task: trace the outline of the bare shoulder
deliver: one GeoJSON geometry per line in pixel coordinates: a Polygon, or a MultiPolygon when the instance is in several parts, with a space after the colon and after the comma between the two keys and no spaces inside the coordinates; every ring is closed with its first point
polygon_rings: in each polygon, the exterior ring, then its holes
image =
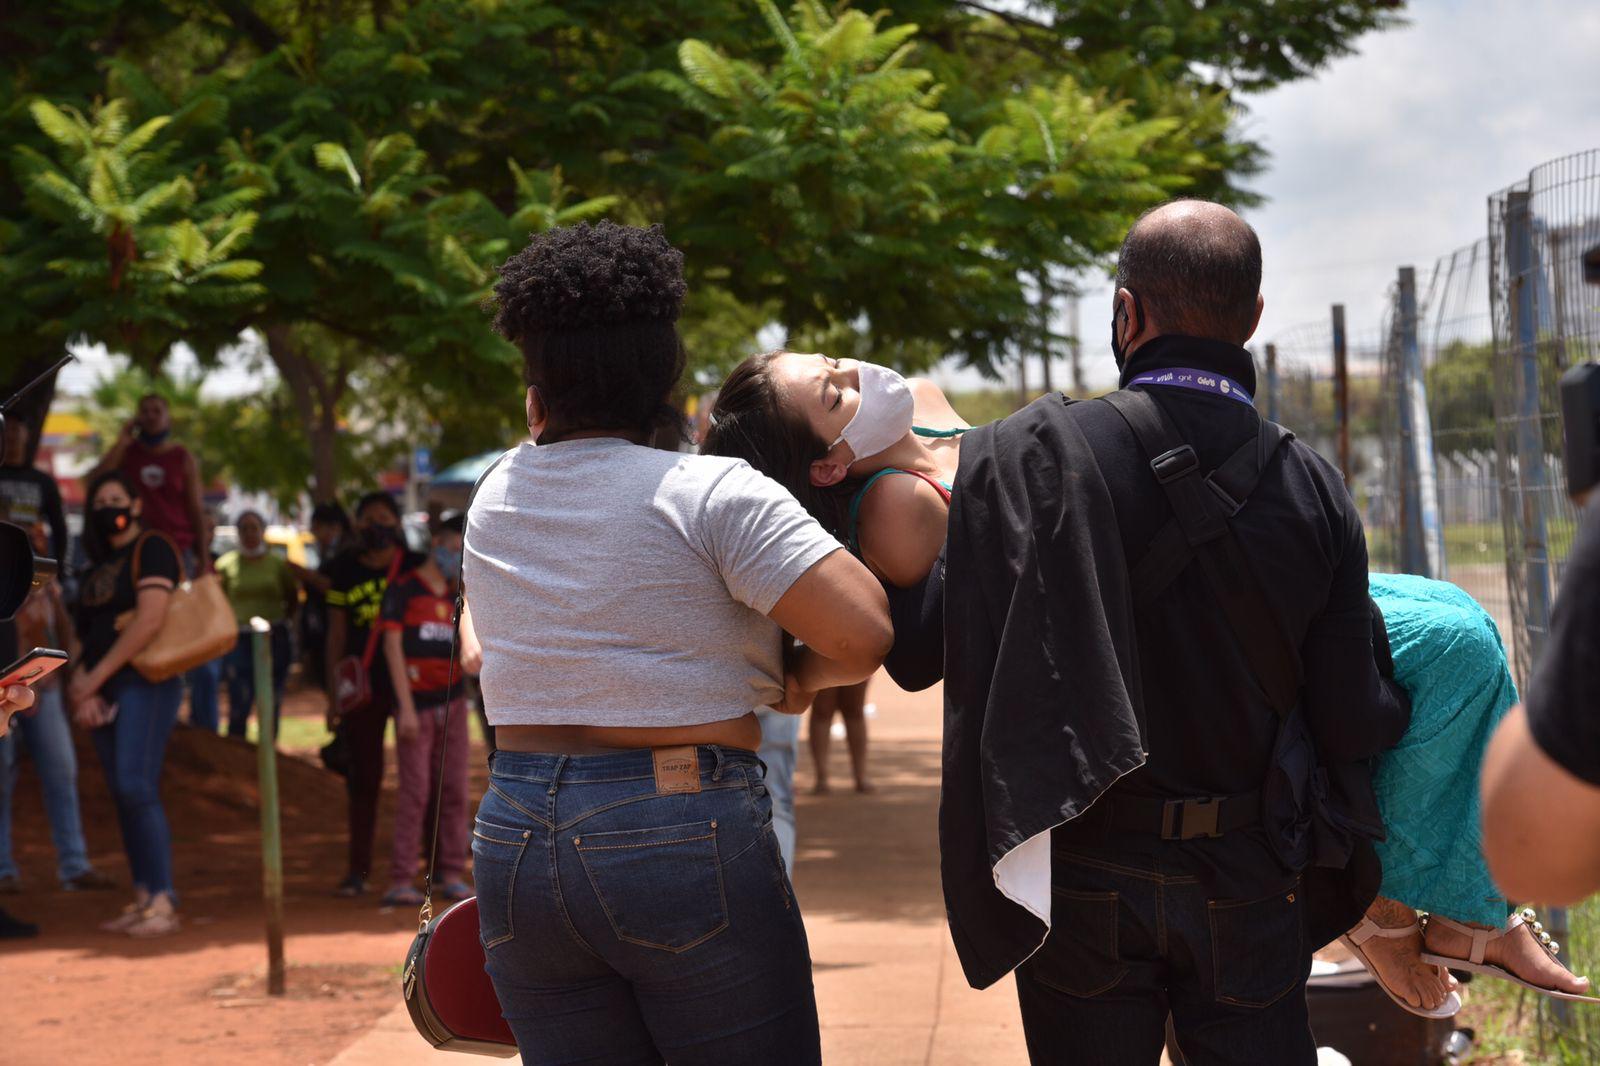
{"type": "Polygon", "coordinates": [[[858,517],[858,539],[863,559],[878,576],[900,587],[915,585],[926,577],[944,543],[948,520],[948,507],[938,490],[920,477],[907,474],[898,474],[878,479],[862,501],[858,517]]]}
{"type": "Polygon", "coordinates": [[[925,378],[910,378],[907,383],[912,393],[917,424],[938,429],[968,428],[968,424],[955,410],[942,390],[932,380],[925,378]]]}

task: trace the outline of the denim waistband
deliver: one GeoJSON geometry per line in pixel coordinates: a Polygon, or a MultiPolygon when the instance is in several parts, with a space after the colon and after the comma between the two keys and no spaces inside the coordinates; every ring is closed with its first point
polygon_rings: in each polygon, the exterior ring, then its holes
{"type": "MultiPolygon", "coordinates": [[[[564,783],[629,781],[655,778],[653,748],[589,755],[567,755],[499,750],[492,753],[489,762],[491,777],[543,783],[559,780],[564,783]]],[[[721,776],[731,768],[755,766],[760,763],[756,753],[748,749],[711,745],[696,746],[701,776],[721,776]]]]}

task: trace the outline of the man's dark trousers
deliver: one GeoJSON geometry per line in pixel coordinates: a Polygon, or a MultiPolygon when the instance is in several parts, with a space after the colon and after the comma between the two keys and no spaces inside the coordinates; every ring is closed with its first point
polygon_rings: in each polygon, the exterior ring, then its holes
{"type": "Polygon", "coordinates": [[[1312,958],[1305,941],[1301,896],[1296,885],[1252,899],[1209,899],[1196,874],[1196,866],[1173,846],[1156,845],[1127,850],[1054,841],[1052,928],[1045,945],[1015,972],[1030,1059],[1037,1066],[1155,1066],[1160,1060],[1169,1013],[1186,1066],[1301,1066],[1317,1060],[1304,992],[1312,958]]]}

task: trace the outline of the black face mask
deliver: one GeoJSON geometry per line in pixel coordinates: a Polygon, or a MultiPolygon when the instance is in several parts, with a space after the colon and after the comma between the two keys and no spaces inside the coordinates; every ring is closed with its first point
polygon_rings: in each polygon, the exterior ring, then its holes
{"type": "Polygon", "coordinates": [[[106,506],[94,508],[90,514],[90,524],[98,536],[107,540],[126,531],[133,522],[132,508],[125,506],[106,506]]]}
{"type": "Polygon", "coordinates": [[[373,524],[362,528],[359,532],[359,542],[364,550],[374,552],[383,550],[398,544],[398,528],[389,526],[373,524]]]}
{"type": "MultiPolygon", "coordinates": [[[[1118,326],[1127,319],[1122,303],[1114,297],[1113,314],[1111,333],[1111,346],[1115,364],[1119,372],[1124,368],[1126,356],[1125,345],[1118,337],[1118,326]]],[[[1138,296],[1130,290],[1136,318],[1135,325],[1135,332],[1142,331],[1143,325],[1143,314],[1138,296]]]]}

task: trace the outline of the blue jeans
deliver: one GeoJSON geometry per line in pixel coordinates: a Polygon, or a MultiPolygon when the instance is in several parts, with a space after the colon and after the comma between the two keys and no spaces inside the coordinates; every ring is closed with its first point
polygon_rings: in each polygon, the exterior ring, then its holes
{"type": "Polygon", "coordinates": [[[1317,1060],[1304,991],[1311,963],[1297,888],[1250,900],[1208,898],[1192,863],[1174,848],[1170,861],[1108,848],[1065,848],[1057,841],[1052,859],[1052,928],[1043,946],[1015,972],[1030,1059],[1039,1063],[1094,1063],[1103,1066],[1155,1066],[1160,1061],[1168,1015],[1187,1066],[1309,1066],[1317,1060]]]}
{"type": "Polygon", "coordinates": [[[794,778],[797,760],[800,726],[804,715],[792,715],[769,709],[756,712],[762,731],[762,740],[757,754],[766,767],[765,783],[770,794],[772,806],[772,821],[786,869],[793,874],[797,836],[794,799],[794,778]]]}
{"type": "Polygon", "coordinates": [[[13,718],[11,735],[0,740],[0,878],[20,874],[13,860],[11,837],[12,815],[11,802],[20,747],[26,747],[33,760],[39,779],[57,858],[57,876],[65,882],[91,870],[82,828],[77,787],[77,763],[61,685],[57,684],[37,691],[37,710],[30,716],[20,715],[13,718]]]}
{"type": "MultiPolygon", "coordinates": [[[[221,661],[229,699],[228,737],[244,738],[255,697],[254,652],[253,631],[242,628],[237,644],[221,661]]],[[[287,622],[273,623],[269,639],[271,660],[271,683],[273,687],[275,709],[281,712],[283,690],[290,663],[290,637],[287,622]]],[[[281,724],[281,713],[274,716],[274,740],[281,724]]]]}
{"type": "Polygon", "coordinates": [[[188,682],[190,701],[188,725],[214,733],[218,731],[220,716],[219,690],[224,659],[219,658],[200,665],[189,671],[183,678],[188,682]]]}
{"type": "Polygon", "coordinates": [[[155,685],[137,677],[116,682],[103,696],[119,708],[113,723],[93,730],[92,737],[113,798],[134,885],[153,895],[172,892],[171,835],[160,797],[160,779],[168,739],[176,720],[183,693],[182,678],[173,678],[155,685]]]}
{"type": "Polygon", "coordinates": [[[658,1064],[720,1066],[748,1061],[782,1066],[820,1063],[820,1043],[809,952],[803,923],[771,829],[771,808],[758,759],[751,751],[704,746],[697,749],[699,792],[658,792],[651,750],[571,757],[497,750],[473,834],[474,873],[488,973],[526,1064],[658,1064]]]}

